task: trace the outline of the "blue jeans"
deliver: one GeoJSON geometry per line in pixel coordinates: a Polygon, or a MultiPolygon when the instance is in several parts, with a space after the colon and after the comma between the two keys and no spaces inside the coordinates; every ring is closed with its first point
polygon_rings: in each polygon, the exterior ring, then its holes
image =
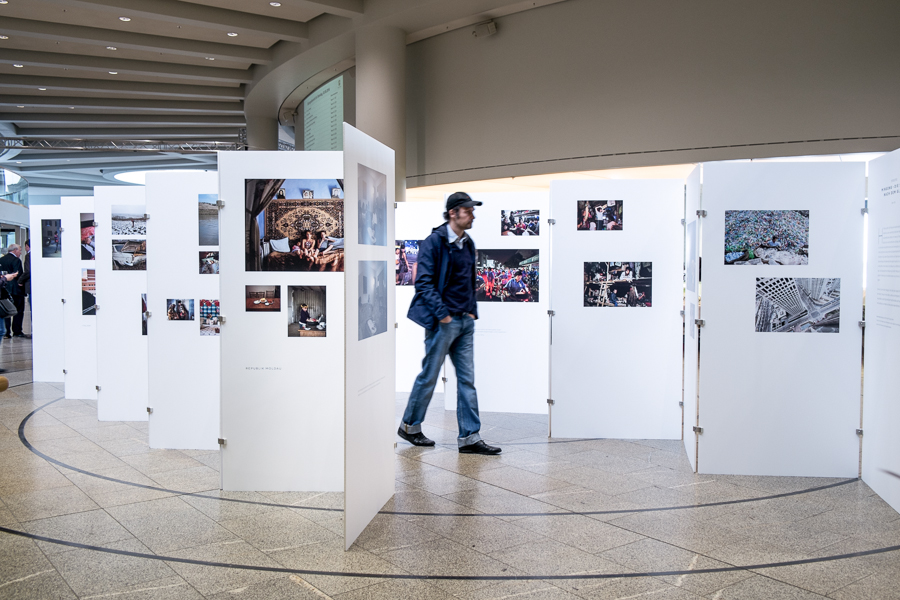
{"type": "Polygon", "coordinates": [[[458,444],[460,447],[476,443],[482,439],[479,433],[481,424],[478,410],[477,395],[474,384],[474,369],[473,338],[475,322],[470,316],[453,316],[450,323],[440,323],[436,331],[426,330],[425,340],[426,352],[421,373],[417,377],[410,395],[401,426],[407,433],[413,434],[421,432],[421,427],[445,358],[449,354],[456,370],[457,378],[457,415],[459,430],[458,444]]]}

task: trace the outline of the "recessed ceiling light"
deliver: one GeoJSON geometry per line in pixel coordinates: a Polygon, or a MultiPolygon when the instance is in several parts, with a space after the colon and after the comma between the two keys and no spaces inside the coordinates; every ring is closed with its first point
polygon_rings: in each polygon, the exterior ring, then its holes
{"type": "Polygon", "coordinates": [[[8,0],[0,0],[0,4],[8,4],[8,0]]]}
{"type": "Polygon", "coordinates": [[[234,37],[238,36],[238,33],[234,32],[229,32],[228,31],[227,36],[232,37],[234,37]]]}
{"type": "Polygon", "coordinates": [[[17,108],[25,108],[25,106],[23,105],[18,105],[17,108]]]}
{"type": "Polygon", "coordinates": [[[281,5],[281,3],[279,2],[269,2],[270,6],[276,7],[280,7],[281,5]]]}
{"type": "Polygon", "coordinates": [[[13,67],[18,68],[22,68],[25,66],[22,64],[13,64],[13,67]]]}
{"type": "Polygon", "coordinates": [[[109,50],[113,51],[117,50],[117,48],[113,46],[107,46],[106,49],[109,50]]]}
{"type": "Polygon", "coordinates": [[[69,109],[76,109],[74,108],[76,107],[73,106],[69,107],[69,109]]]}
{"type": "Polygon", "coordinates": [[[48,89],[46,88],[38,88],[39,91],[45,91],[48,89]]]}
{"type": "Polygon", "coordinates": [[[0,35],[0,40],[6,40],[10,38],[6,35],[0,35]]]}
{"type": "Polygon", "coordinates": [[[120,16],[119,19],[121,21],[126,22],[130,22],[132,18],[124,16],[120,16]]]}
{"type": "Polygon", "coordinates": [[[214,61],[216,59],[213,57],[205,57],[206,60],[214,61]]]}
{"type": "Polygon", "coordinates": [[[116,75],[119,73],[116,71],[109,71],[108,73],[112,75],[116,75]]]}

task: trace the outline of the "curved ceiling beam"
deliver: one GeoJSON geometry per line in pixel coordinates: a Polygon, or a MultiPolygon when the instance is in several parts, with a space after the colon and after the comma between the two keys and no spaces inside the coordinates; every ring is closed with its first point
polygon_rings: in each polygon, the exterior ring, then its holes
{"type": "Polygon", "coordinates": [[[308,29],[306,23],[258,15],[251,13],[218,8],[217,7],[174,0],[43,0],[69,7],[78,6],[131,16],[140,16],[173,23],[229,32],[270,35],[286,41],[300,42],[308,39],[308,29]]]}
{"type": "Polygon", "coordinates": [[[240,128],[232,127],[194,127],[172,128],[155,128],[151,131],[146,128],[100,128],[92,127],[61,129],[57,127],[45,128],[19,128],[18,136],[34,138],[97,139],[118,139],[125,140],[142,139],[165,140],[169,141],[177,139],[208,142],[215,141],[232,141],[238,138],[240,134],[240,128]]]}
{"type": "Polygon", "coordinates": [[[170,101],[166,100],[120,99],[45,96],[0,95],[0,107],[6,107],[25,106],[30,109],[37,108],[66,109],[70,108],[127,111],[153,111],[182,113],[225,114],[243,115],[243,104],[239,102],[170,101]]]}
{"type": "Polygon", "coordinates": [[[0,32],[6,35],[10,34],[37,39],[78,43],[102,47],[112,45],[118,48],[146,51],[161,52],[166,54],[201,58],[212,57],[217,59],[266,64],[271,62],[271,50],[236,45],[137,33],[115,30],[6,17],[0,23],[0,32]]]}
{"type": "Polygon", "coordinates": [[[183,124],[193,126],[233,126],[238,127],[246,125],[244,116],[169,115],[98,114],[70,114],[63,112],[59,113],[0,113],[0,120],[16,123],[21,132],[24,124],[36,123],[41,124],[74,125],[94,124],[163,125],[172,125],[183,124]]]}
{"type": "Polygon", "coordinates": [[[28,75],[4,75],[0,80],[0,94],[4,93],[4,88],[45,88],[49,91],[108,92],[120,94],[131,94],[145,96],[157,96],[240,101],[245,97],[243,87],[227,87],[161,83],[148,83],[129,81],[36,76],[28,75]]]}

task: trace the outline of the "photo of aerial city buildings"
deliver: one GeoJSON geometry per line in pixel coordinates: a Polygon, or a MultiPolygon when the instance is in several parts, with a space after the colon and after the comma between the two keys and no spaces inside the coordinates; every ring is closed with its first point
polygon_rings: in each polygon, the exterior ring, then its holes
{"type": "Polygon", "coordinates": [[[840,318],[840,278],[756,278],[756,332],[806,332],[835,333],[839,332],[840,318]]]}

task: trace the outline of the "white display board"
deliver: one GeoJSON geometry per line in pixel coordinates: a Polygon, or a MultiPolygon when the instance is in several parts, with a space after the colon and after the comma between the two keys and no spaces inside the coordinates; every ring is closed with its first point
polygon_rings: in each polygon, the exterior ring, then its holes
{"type": "MultiPolygon", "coordinates": [[[[221,328],[221,435],[226,441],[221,453],[224,490],[291,491],[342,491],[344,484],[344,272],[247,271],[247,242],[257,249],[255,234],[265,237],[262,226],[255,230],[246,203],[247,180],[343,180],[342,152],[256,152],[223,152],[218,154],[220,211],[220,273],[221,313],[225,320],[221,328]],[[288,286],[325,286],[326,337],[289,337],[288,286]],[[280,293],[278,311],[272,297],[247,300],[248,285],[280,293]],[[247,310],[248,306],[267,310],[247,310]]],[[[289,201],[299,195],[296,184],[285,191],[289,201]]],[[[282,257],[285,265],[300,258],[294,254],[282,257]]]]}
{"type": "Polygon", "coordinates": [[[63,265],[59,230],[62,226],[62,205],[34,205],[29,208],[30,220],[31,256],[30,260],[31,276],[31,295],[33,359],[33,382],[64,382],[64,305],[60,300],[64,297],[62,279],[63,265]]]}
{"type": "Polygon", "coordinates": [[[682,263],[684,187],[683,180],[617,180],[613,181],[556,181],[551,183],[551,216],[554,220],[551,242],[551,308],[555,313],[552,324],[551,359],[552,437],[569,438],[681,439],[682,316],[682,263]],[[586,285],[586,268],[597,274],[598,282],[586,285]],[[599,280],[602,268],[602,278],[632,277],[634,281],[608,282],[599,280]],[[641,262],[629,276],[625,262],[641,262]],[[621,201],[620,226],[613,221],[621,201]],[[586,298],[609,306],[586,305],[586,298]],[[607,221],[606,205],[612,214],[607,221]]]}
{"type": "Polygon", "coordinates": [[[143,186],[125,187],[95,187],[94,198],[96,229],[97,349],[98,419],[102,421],[147,421],[148,398],[147,336],[142,334],[143,314],[142,301],[147,288],[146,265],[152,262],[152,248],[147,248],[145,190],[143,186]]]}
{"type": "Polygon", "coordinates": [[[896,434],[900,421],[900,371],[896,368],[900,361],[900,260],[900,149],[869,163],[868,198],[868,245],[866,283],[865,361],[862,476],[864,481],[883,499],[896,510],[900,510],[900,437],[896,434]]]}
{"type": "Polygon", "coordinates": [[[148,246],[153,252],[147,270],[148,329],[148,359],[149,377],[148,406],[152,408],[149,418],[149,440],[151,448],[192,449],[216,449],[219,431],[220,352],[217,320],[211,315],[218,310],[219,288],[216,202],[218,194],[218,173],[149,173],[146,179],[147,214],[151,215],[147,227],[148,246]],[[179,300],[185,312],[177,311],[179,300]],[[169,305],[175,306],[170,318],[169,305]]]}
{"type": "Polygon", "coordinates": [[[686,179],[685,196],[685,258],[684,341],[683,410],[683,430],[682,434],[686,452],[692,468],[697,471],[697,435],[692,428],[698,425],[698,395],[699,337],[701,329],[695,324],[695,320],[701,319],[699,301],[699,253],[700,227],[702,223],[697,214],[700,207],[702,166],[697,166],[686,179]]]}
{"type": "Polygon", "coordinates": [[[861,343],[863,216],[865,189],[864,165],[860,163],[716,163],[704,165],[702,206],[706,213],[702,223],[703,273],[703,320],[700,377],[700,403],[699,472],[750,475],[853,477],[858,473],[859,442],[855,432],[859,422],[861,343]],[[726,265],[726,242],[729,250],[748,247],[745,261],[751,264],[726,265]]]}
{"type": "MultiPolygon", "coordinates": [[[[397,324],[396,347],[396,392],[411,393],[415,379],[421,370],[424,357],[424,341],[425,329],[407,318],[409,307],[415,293],[414,278],[417,267],[414,262],[410,262],[408,276],[403,276],[408,285],[396,285],[395,320],[397,324]]],[[[442,216],[445,206],[443,202],[409,202],[399,202],[395,213],[396,241],[420,242],[428,236],[433,228],[444,222],[442,216]]],[[[443,383],[439,380],[436,391],[443,391],[443,383]]],[[[409,261],[413,260],[411,255],[409,261]]]]}
{"type": "Polygon", "coordinates": [[[395,480],[395,354],[396,332],[391,316],[395,315],[394,224],[394,151],[345,123],[344,128],[344,160],[346,251],[346,312],[345,461],[345,549],[350,546],[393,495],[395,480]]]}
{"type": "MultiPolygon", "coordinates": [[[[62,342],[64,348],[65,390],[65,399],[97,400],[97,328],[96,315],[83,313],[83,276],[93,269],[94,283],[96,287],[96,260],[82,260],[81,227],[82,220],[92,223],[96,221],[93,197],[62,197],[61,202],[63,232],[61,236],[62,250],[62,289],[64,302],[64,326],[62,342]]],[[[91,256],[86,248],[84,256],[91,256]]],[[[91,232],[85,231],[88,240],[91,232]]]]}

